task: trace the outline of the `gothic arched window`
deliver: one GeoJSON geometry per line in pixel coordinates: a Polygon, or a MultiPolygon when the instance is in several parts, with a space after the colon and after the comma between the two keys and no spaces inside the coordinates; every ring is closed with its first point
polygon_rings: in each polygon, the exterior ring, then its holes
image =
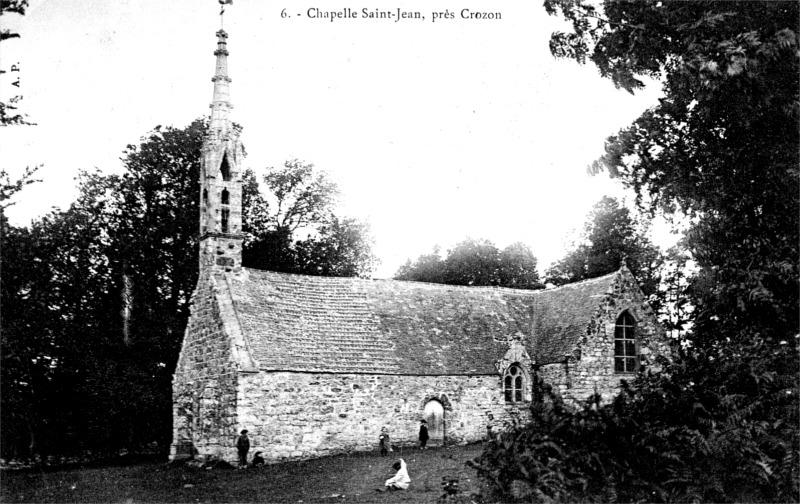
{"type": "Polygon", "coordinates": [[[231,181],[231,172],[229,164],[227,158],[227,153],[223,157],[220,169],[221,176],[223,181],[231,181]]]}
{"type": "Polygon", "coordinates": [[[504,394],[506,402],[522,402],[525,395],[524,391],[526,382],[524,374],[521,368],[518,364],[511,364],[504,374],[503,383],[504,394]]]}
{"type": "Polygon", "coordinates": [[[614,342],[614,364],[616,373],[633,373],[637,371],[638,367],[638,362],[637,347],[635,333],[635,320],[629,312],[625,310],[618,318],[615,325],[614,342]]]}
{"type": "Polygon", "coordinates": [[[223,189],[221,196],[221,204],[226,205],[230,204],[229,203],[229,197],[230,199],[229,193],[227,189],[223,189]]]}

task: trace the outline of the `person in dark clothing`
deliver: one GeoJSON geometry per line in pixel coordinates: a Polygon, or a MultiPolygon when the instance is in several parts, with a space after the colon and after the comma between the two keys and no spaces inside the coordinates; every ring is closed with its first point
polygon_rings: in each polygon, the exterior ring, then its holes
{"type": "Polygon", "coordinates": [[[392,451],[390,443],[390,438],[388,430],[385,426],[381,429],[381,433],[379,437],[379,442],[380,452],[382,457],[386,456],[388,452],[392,451]]]}
{"type": "Polygon", "coordinates": [[[262,451],[256,451],[254,455],[252,462],[252,466],[255,467],[263,466],[265,463],[265,461],[262,455],[262,451]]]}
{"type": "Polygon", "coordinates": [[[425,449],[429,437],[426,420],[422,419],[420,423],[419,438],[420,449],[425,449]]]}
{"type": "Polygon", "coordinates": [[[239,464],[240,468],[247,468],[247,454],[250,447],[250,443],[249,439],[247,435],[248,431],[246,429],[241,431],[241,435],[238,437],[236,445],[237,447],[239,458],[239,464]]]}

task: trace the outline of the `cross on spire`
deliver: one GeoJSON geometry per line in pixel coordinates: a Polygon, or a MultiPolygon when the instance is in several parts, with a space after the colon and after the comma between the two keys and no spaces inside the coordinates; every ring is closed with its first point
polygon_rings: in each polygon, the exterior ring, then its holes
{"type": "Polygon", "coordinates": [[[232,5],[232,0],[218,0],[221,6],[220,14],[221,28],[222,30],[223,24],[223,15],[225,11],[225,5],[232,5]]]}

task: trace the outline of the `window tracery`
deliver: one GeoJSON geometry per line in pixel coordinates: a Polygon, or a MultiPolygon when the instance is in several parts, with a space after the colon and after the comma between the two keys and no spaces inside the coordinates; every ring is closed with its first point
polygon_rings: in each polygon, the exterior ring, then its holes
{"type": "Polygon", "coordinates": [[[624,311],[618,318],[615,326],[614,339],[614,365],[615,373],[619,374],[628,373],[635,373],[638,369],[638,352],[636,339],[635,320],[628,311],[624,311]]]}
{"type": "Polygon", "coordinates": [[[515,363],[508,367],[508,368],[504,374],[503,385],[505,401],[512,403],[523,402],[525,395],[525,385],[526,381],[525,376],[519,364],[515,363]]]}

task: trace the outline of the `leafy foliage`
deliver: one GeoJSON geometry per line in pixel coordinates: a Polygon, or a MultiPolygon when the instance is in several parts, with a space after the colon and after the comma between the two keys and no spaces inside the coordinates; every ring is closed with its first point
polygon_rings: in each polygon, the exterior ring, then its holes
{"type": "Polygon", "coordinates": [[[197,235],[199,155],[204,124],[198,120],[186,129],[156,128],[139,146],[127,146],[123,160],[127,169],[123,175],[105,176],[97,172],[81,174],[79,199],[65,211],[56,211],[34,223],[30,230],[10,228],[9,257],[21,251],[25,266],[3,262],[3,295],[3,394],[15,405],[1,411],[12,441],[3,450],[15,448],[11,455],[62,453],[76,450],[133,448],[157,442],[166,447],[170,437],[171,370],[175,363],[188,310],[188,297],[196,279],[197,255],[185,252],[197,249],[197,235]],[[33,367],[25,364],[26,359],[39,364],[33,367]]]}
{"type": "Polygon", "coordinates": [[[409,261],[401,267],[395,275],[395,279],[449,284],[453,285],[498,286],[526,289],[541,288],[537,270],[537,260],[528,246],[520,242],[513,243],[501,251],[489,240],[467,238],[448,251],[446,259],[441,259],[439,246],[435,247],[432,254],[422,255],[414,262],[409,261]]]}
{"type": "Polygon", "coordinates": [[[42,165],[31,167],[26,167],[25,171],[19,179],[12,181],[10,175],[4,170],[0,168],[0,212],[15,203],[9,201],[13,195],[19,192],[26,186],[41,181],[38,179],[33,179],[34,175],[42,165]]]}
{"type": "Polygon", "coordinates": [[[448,251],[448,254],[444,261],[444,278],[446,284],[482,286],[499,284],[499,250],[489,240],[467,238],[448,251]]]}
{"type": "Polygon", "coordinates": [[[299,272],[306,274],[326,276],[348,277],[367,276],[377,264],[378,260],[371,251],[374,240],[368,223],[352,218],[340,218],[332,215],[330,222],[320,226],[316,237],[296,242],[299,272]]]}
{"type": "Polygon", "coordinates": [[[436,244],[430,254],[424,254],[419,256],[413,263],[410,259],[400,267],[394,277],[396,280],[407,280],[434,283],[445,283],[444,276],[444,268],[443,261],[441,257],[441,248],[436,244]]]}
{"type": "Polygon", "coordinates": [[[686,340],[686,335],[691,328],[695,313],[688,292],[692,275],[692,266],[690,254],[678,244],[667,250],[663,257],[663,262],[659,272],[660,278],[659,291],[656,297],[660,305],[661,312],[659,319],[666,331],[667,337],[677,342],[686,340]]]}
{"type": "Polygon", "coordinates": [[[628,208],[620,205],[616,199],[605,196],[594,206],[587,219],[580,243],[561,260],[552,265],[546,272],[545,281],[560,285],[597,277],[619,270],[623,260],[639,282],[645,294],[650,295],[656,293],[659,281],[659,270],[662,260],[660,251],[648,238],[649,223],[632,217],[628,208]]]}
{"type": "Polygon", "coordinates": [[[622,392],[612,404],[601,404],[598,395],[577,406],[567,405],[542,382],[537,382],[530,422],[497,435],[473,464],[490,486],[493,498],[503,502],[704,502],[795,502],[798,498],[797,462],[799,407],[797,382],[778,378],[771,366],[797,368],[796,354],[787,348],[765,356],[763,348],[750,348],[755,354],[728,360],[722,369],[704,356],[673,365],[664,374],[641,376],[632,384],[623,384],[622,392]]]}
{"type": "Polygon", "coordinates": [[[243,177],[243,202],[245,221],[242,228],[247,236],[243,253],[244,266],[282,272],[329,276],[369,276],[378,262],[372,251],[373,240],[368,223],[352,218],[338,217],[334,212],[339,196],[339,189],[328,177],[325,172],[315,169],[313,164],[307,164],[294,159],[286,162],[282,168],[270,168],[263,178],[267,194],[261,193],[255,174],[248,170],[243,177]]]}
{"type": "Polygon", "coordinates": [[[668,214],[682,210],[696,222],[686,238],[686,246],[701,269],[691,291],[698,319],[695,334],[709,342],[730,337],[743,327],[756,326],[776,342],[794,334],[798,326],[798,245],[800,241],[800,151],[796,134],[800,107],[800,74],[797,57],[800,10],[796,2],[607,2],[602,12],[582,2],[548,1],[544,4],[550,13],[560,13],[573,24],[573,34],[555,34],[550,44],[555,56],[592,60],[603,74],[631,92],[639,86],[636,76],[662,76],[664,98],[629,127],[607,140],[605,155],[590,168],[592,172],[607,171],[637,192],[640,204],[668,214]]]}
{"type": "Polygon", "coordinates": [[[276,228],[285,229],[292,233],[302,228],[329,221],[332,209],[339,197],[338,187],[328,179],[327,173],[314,169],[314,164],[305,164],[296,159],[285,161],[283,169],[270,169],[264,178],[268,193],[275,197],[275,212],[271,217],[276,228]]]}

